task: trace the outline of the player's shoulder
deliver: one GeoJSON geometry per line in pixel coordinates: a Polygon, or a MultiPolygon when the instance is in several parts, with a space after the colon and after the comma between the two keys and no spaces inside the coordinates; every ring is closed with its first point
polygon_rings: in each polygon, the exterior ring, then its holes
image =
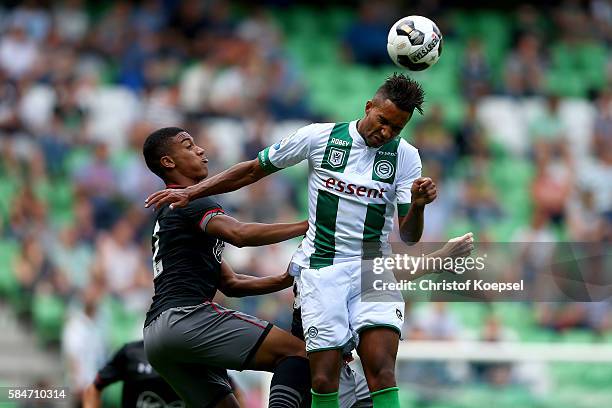
{"type": "Polygon", "coordinates": [[[186,219],[191,220],[195,217],[202,217],[203,214],[209,211],[215,210],[218,212],[223,212],[222,206],[216,201],[215,197],[201,197],[193,200],[183,207],[172,209],[170,209],[168,204],[158,213],[157,220],[173,220],[186,219]]]}
{"type": "Polygon", "coordinates": [[[297,132],[305,136],[325,136],[329,135],[329,134],[336,124],[337,123],[330,122],[328,123],[312,123],[301,128],[297,132]]]}
{"type": "Polygon", "coordinates": [[[202,197],[191,201],[187,206],[196,209],[213,208],[217,208],[222,209],[222,207],[213,195],[209,197],[202,197]]]}
{"type": "Polygon", "coordinates": [[[400,171],[406,174],[411,174],[419,170],[422,166],[421,160],[419,154],[418,149],[405,140],[404,139],[400,139],[397,152],[398,152],[398,169],[402,169],[400,171]]]}
{"type": "Polygon", "coordinates": [[[416,161],[420,162],[420,158],[419,153],[417,148],[401,137],[400,140],[397,151],[399,160],[406,161],[416,161]]]}
{"type": "Polygon", "coordinates": [[[403,138],[400,138],[400,141],[398,147],[398,153],[405,155],[409,157],[411,156],[418,155],[418,149],[403,138]]]}

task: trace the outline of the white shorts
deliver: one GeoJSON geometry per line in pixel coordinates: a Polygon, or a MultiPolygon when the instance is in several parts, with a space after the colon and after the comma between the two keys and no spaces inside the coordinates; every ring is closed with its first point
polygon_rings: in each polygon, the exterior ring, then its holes
{"type": "Polygon", "coordinates": [[[362,296],[361,260],[340,263],[319,269],[302,269],[297,280],[299,287],[300,299],[302,310],[302,320],[307,352],[320,351],[330,349],[343,349],[347,351],[356,347],[359,333],[363,330],[374,327],[389,327],[401,334],[404,311],[404,302],[400,292],[387,293],[383,296],[366,296],[369,301],[363,301],[362,296]]]}

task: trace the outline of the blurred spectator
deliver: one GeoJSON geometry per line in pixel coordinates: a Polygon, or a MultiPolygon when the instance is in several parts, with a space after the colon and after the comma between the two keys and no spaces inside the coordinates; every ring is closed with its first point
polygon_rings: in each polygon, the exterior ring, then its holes
{"type": "Polygon", "coordinates": [[[604,151],[612,149],[612,90],[606,90],[599,95],[596,100],[596,115],[594,123],[594,129],[592,145],[592,151],[594,155],[596,155],[604,151]]]}
{"type": "Polygon", "coordinates": [[[461,324],[445,302],[436,302],[426,305],[428,306],[416,312],[413,326],[406,328],[407,330],[405,337],[416,340],[455,340],[459,339],[461,332],[461,324]]]}
{"type": "Polygon", "coordinates": [[[59,36],[61,39],[70,43],[78,43],[86,34],[89,27],[89,17],[83,8],[83,0],[66,0],[55,6],[53,12],[54,26],[57,31],[59,36]]]}
{"type": "MultiPolygon", "coordinates": [[[[459,339],[462,327],[460,322],[444,302],[427,303],[424,308],[415,312],[413,319],[406,319],[403,337],[409,340],[441,340],[450,341],[459,339]]],[[[398,363],[399,379],[416,385],[420,400],[424,403],[430,403],[439,398],[438,390],[442,387],[452,385],[455,380],[448,363],[441,361],[421,361],[406,363],[398,363]]]]}
{"type": "Polygon", "coordinates": [[[545,111],[530,123],[530,129],[531,137],[536,149],[542,144],[547,144],[554,154],[559,154],[563,148],[567,140],[567,133],[566,126],[561,117],[560,110],[560,99],[557,95],[549,94],[546,99],[545,111]]]}
{"type": "Polygon", "coordinates": [[[486,136],[485,129],[478,119],[477,114],[478,107],[476,102],[472,100],[468,103],[465,116],[462,123],[458,128],[455,138],[455,143],[457,147],[459,155],[463,156],[482,155],[488,155],[488,140],[486,136]]]}
{"type": "MultiPolygon", "coordinates": [[[[107,345],[104,339],[105,325],[99,312],[99,305],[103,295],[103,287],[94,284],[85,288],[80,297],[81,303],[71,309],[62,334],[62,349],[66,365],[70,390],[73,397],[79,398],[85,388],[93,381],[97,371],[102,365],[107,355],[107,345]]],[[[77,400],[74,405],[79,406],[77,400]]]]}
{"type": "Polygon", "coordinates": [[[148,266],[144,262],[140,249],[133,241],[135,230],[134,220],[126,216],[115,223],[110,232],[99,237],[96,250],[96,266],[100,268],[100,272],[110,293],[119,297],[127,307],[144,312],[150,303],[151,291],[149,279],[148,266]],[[143,275],[147,278],[145,283],[142,279],[143,275]]]}
{"type": "Polygon", "coordinates": [[[35,41],[29,37],[24,27],[14,24],[4,36],[0,40],[0,68],[4,70],[11,79],[19,79],[31,71],[39,56],[39,50],[35,41]]]}
{"type": "Polygon", "coordinates": [[[361,2],[358,12],[358,20],[353,23],[346,31],[343,38],[344,52],[348,60],[358,63],[376,66],[388,63],[389,59],[385,46],[387,39],[389,28],[393,22],[392,18],[397,15],[393,9],[392,3],[384,0],[376,0],[374,1],[365,1],[361,2]]]}
{"type": "Polygon", "coordinates": [[[590,9],[592,17],[595,23],[595,33],[599,39],[609,44],[612,39],[612,5],[609,1],[603,0],[592,0],[590,3],[590,9]]]}
{"type": "Polygon", "coordinates": [[[180,106],[184,109],[186,113],[195,116],[210,112],[209,101],[213,79],[216,73],[215,68],[211,61],[207,60],[201,60],[186,69],[181,76],[179,86],[179,94],[180,106]]]}
{"type": "Polygon", "coordinates": [[[236,32],[239,37],[256,45],[261,49],[258,51],[264,55],[275,54],[281,51],[282,43],[281,45],[282,34],[268,12],[264,7],[258,6],[237,26],[236,32]]]}
{"type": "Polygon", "coordinates": [[[246,124],[247,140],[244,147],[244,154],[242,160],[250,160],[257,157],[258,153],[268,146],[268,135],[272,132],[273,123],[268,116],[267,112],[263,110],[259,110],[250,115],[250,120],[246,124]]]}
{"type": "Polygon", "coordinates": [[[62,229],[59,233],[59,239],[52,243],[51,249],[48,253],[50,259],[59,274],[63,276],[65,281],[69,283],[72,289],[81,290],[88,286],[91,279],[90,272],[93,260],[93,249],[85,241],[80,241],[76,225],[71,225],[62,229]]]}
{"type": "Polygon", "coordinates": [[[491,184],[486,178],[481,175],[477,175],[467,179],[462,186],[459,198],[459,213],[464,215],[471,221],[480,227],[487,227],[501,218],[503,214],[501,206],[491,184]]]}
{"type": "MultiPolygon", "coordinates": [[[[506,386],[513,382],[512,373],[513,368],[511,363],[494,363],[478,362],[471,365],[477,381],[485,382],[497,387],[506,386]]],[[[485,342],[509,342],[519,340],[514,332],[504,327],[500,318],[494,314],[490,314],[485,320],[478,339],[485,342]]]]}
{"type": "Polygon", "coordinates": [[[13,10],[11,17],[12,23],[17,26],[23,27],[28,36],[39,42],[46,38],[51,26],[50,17],[46,10],[42,9],[36,0],[23,0],[18,7],[13,10]]]}
{"type": "Polygon", "coordinates": [[[467,45],[463,59],[461,69],[461,83],[463,95],[468,101],[476,100],[490,93],[491,87],[491,69],[485,55],[482,43],[476,38],[471,38],[467,45]]]}
{"type": "Polygon", "coordinates": [[[516,43],[522,36],[530,34],[534,35],[538,38],[543,41],[547,39],[547,21],[541,18],[541,11],[533,5],[529,4],[523,4],[517,7],[516,18],[512,34],[512,38],[516,43]]]}
{"type": "Polygon", "coordinates": [[[41,244],[38,239],[33,236],[26,236],[22,241],[22,248],[20,253],[14,261],[13,267],[19,286],[21,301],[24,307],[25,316],[29,318],[31,311],[27,307],[30,303],[38,288],[43,285],[50,286],[52,290],[59,291],[61,289],[57,283],[55,271],[41,244]]]}
{"type": "Polygon", "coordinates": [[[116,217],[118,212],[113,201],[116,197],[117,187],[116,176],[112,167],[109,161],[109,150],[107,144],[99,143],[94,147],[94,156],[78,170],[73,176],[76,186],[77,192],[85,195],[92,202],[94,213],[94,222],[97,228],[105,228],[109,227],[116,217]]]}
{"type": "Polygon", "coordinates": [[[547,293],[546,289],[536,285],[544,279],[545,274],[549,274],[553,259],[555,248],[554,243],[558,240],[554,232],[549,225],[549,219],[546,214],[541,211],[535,210],[532,216],[530,225],[517,230],[512,238],[512,242],[517,243],[518,250],[517,261],[514,266],[518,269],[526,284],[530,288],[543,296],[547,293]]]}
{"type": "Polygon", "coordinates": [[[595,302],[577,302],[541,303],[537,305],[537,321],[541,326],[554,331],[563,332],[572,329],[588,329],[599,335],[610,329],[612,321],[612,307],[609,301],[597,301],[595,302]]]}
{"type": "Polygon", "coordinates": [[[31,185],[27,184],[21,188],[15,196],[11,204],[9,216],[8,229],[9,236],[18,239],[23,239],[34,234],[40,237],[46,237],[48,233],[47,216],[48,209],[46,205],[35,193],[31,185]]]}
{"type": "Polygon", "coordinates": [[[546,65],[540,45],[540,41],[534,34],[525,34],[518,39],[515,49],[509,55],[505,63],[505,93],[510,96],[518,97],[540,95],[543,90],[546,65]]]}
{"type": "Polygon", "coordinates": [[[539,213],[557,225],[563,223],[565,215],[566,204],[572,191],[574,179],[569,152],[564,148],[562,159],[554,159],[552,156],[553,152],[551,147],[547,145],[540,145],[536,152],[536,173],[531,188],[531,195],[534,208],[534,212],[539,213]]]}
{"type": "Polygon", "coordinates": [[[604,220],[600,213],[596,209],[593,191],[586,189],[581,189],[575,194],[573,199],[570,199],[567,208],[567,220],[569,237],[572,241],[581,242],[598,242],[604,240],[604,220]]]}
{"type": "Polygon", "coordinates": [[[138,122],[132,127],[127,148],[115,155],[115,162],[113,166],[118,174],[121,174],[121,182],[117,183],[119,191],[124,199],[126,199],[137,209],[148,214],[150,213],[141,205],[151,192],[163,187],[163,182],[146,167],[141,151],[144,141],[150,132],[155,129],[149,122],[138,122]]]}
{"type": "Polygon", "coordinates": [[[300,118],[310,118],[312,115],[308,107],[306,92],[304,85],[300,80],[300,76],[296,69],[287,61],[276,57],[271,63],[267,71],[269,76],[267,88],[264,92],[268,103],[268,109],[272,116],[277,120],[282,120],[300,118]]]}
{"type": "Polygon", "coordinates": [[[436,160],[443,169],[443,176],[446,176],[454,164],[456,159],[457,154],[456,147],[453,142],[453,138],[448,128],[444,123],[443,110],[441,105],[437,104],[431,107],[426,118],[418,124],[414,136],[414,144],[419,150],[422,161],[436,160]]]}

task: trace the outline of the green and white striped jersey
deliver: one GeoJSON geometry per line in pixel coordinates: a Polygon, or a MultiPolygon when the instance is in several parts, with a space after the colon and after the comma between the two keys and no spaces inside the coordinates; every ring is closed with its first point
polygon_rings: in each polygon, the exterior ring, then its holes
{"type": "Polygon", "coordinates": [[[395,203],[401,216],[407,213],[411,197],[410,189],[413,181],[421,175],[421,163],[417,149],[399,137],[379,148],[368,147],[356,127],[356,121],[348,123],[317,123],[303,127],[290,136],[260,152],[258,158],[261,166],[268,174],[308,159],[309,167],[308,196],[309,202],[309,230],[292,261],[304,268],[320,268],[337,263],[390,253],[389,235],[393,228],[395,203]]]}

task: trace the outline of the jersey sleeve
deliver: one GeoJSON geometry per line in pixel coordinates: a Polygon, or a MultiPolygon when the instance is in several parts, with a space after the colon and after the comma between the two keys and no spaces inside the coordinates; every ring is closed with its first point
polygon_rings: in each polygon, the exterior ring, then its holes
{"type": "Polygon", "coordinates": [[[292,166],[308,158],[310,151],[310,147],[313,136],[315,132],[315,125],[310,125],[301,128],[291,135],[271,146],[267,147],[258,154],[258,158],[261,168],[269,174],[273,173],[283,168],[292,166]]]}
{"type": "Polygon", "coordinates": [[[98,372],[94,381],[94,386],[99,390],[101,390],[113,383],[124,380],[126,376],[127,366],[127,360],[126,345],[118,351],[115,354],[98,372]]]}
{"type": "Polygon", "coordinates": [[[398,180],[396,186],[396,194],[398,210],[398,215],[401,217],[405,216],[408,212],[411,201],[411,188],[414,181],[421,176],[422,165],[418,152],[415,148],[411,148],[405,150],[399,157],[400,162],[398,167],[400,170],[398,174],[398,180]]]}
{"type": "Polygon", "coordinates": [[[205,231],[209,221],[214,217],[225,213],[221,205],[208,197],[197,199],[189,203],[187,207],[183,208],[183,214],[189,224],[197,226],[203,231],[205,231]]]}

